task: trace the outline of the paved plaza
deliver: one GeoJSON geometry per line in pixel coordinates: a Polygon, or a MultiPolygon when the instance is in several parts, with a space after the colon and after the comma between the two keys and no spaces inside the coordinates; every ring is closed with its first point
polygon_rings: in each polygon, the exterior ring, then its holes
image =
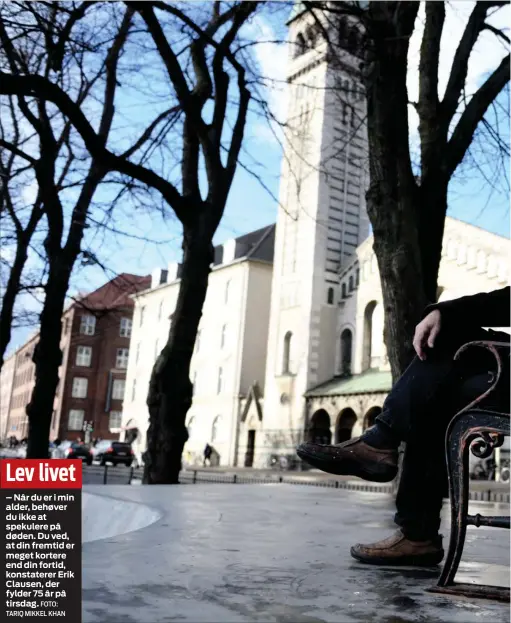
{"type": "MultiPolygon", "coordinates": [[[[355,542],[371,542],[387,535],[392,529],[392,499],[385,494],[285,485],[206,485],[186,486],[85,486],[84,491],[83,577],[84,623],[249,622],[306,623],[323,622],[352,623],[467,623],[479,621],[510,622],[509,605],[436,595],[425,591],[435,583],[438,569],[376,568],[359,564],[349,556],[349,546],[355,542]]],[[[509,533],[504,530],[471,527],[458,580],[509,585],[509,533]]],[[[470,510],[490,514],[509,514],[508,504],[473,503],[470,510]]],[[[448,522],[444,520],[443,531],[447,537],[448,522]]]]}

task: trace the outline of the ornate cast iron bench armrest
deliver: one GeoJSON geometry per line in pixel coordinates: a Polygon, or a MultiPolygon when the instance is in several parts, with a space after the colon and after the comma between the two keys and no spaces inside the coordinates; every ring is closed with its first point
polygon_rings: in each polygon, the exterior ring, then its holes
{"type": "Polygon", "coordinates": [[[510,528],[510,517],[483,517],[479,515],[468,515],[469,483],[469,451],[481,458],[489,457],[494,449],[502,445],[505,437],[510,435],[510,422],[509,411],[498,410],[481,404],[503,381],[504,357],[509,357],[511,350],[509,342],[477,341],[465,344],[456,353],[454,359],[459,359],[467,350],[479,347],[491,353],[495,359],[496,371],[488,389],[454,416],[449,425],[446,437],[446,455],[448,471],[451,506],[451,535],[449,547],[444,565],[436,587],[430,590],[436,592],[509,601],[510,593],[509,588],[455,583],[454,579],[461,559],[465,540],[467,525],[510,528]]]}
{"type": "MultiPolygon", "coordinates": [[[[510,358],[511,348],[511,344],[506,342],[490,341],[473,341],[465,344],[459,348],[454,357],[454,360],[459,360],[468,350],[472,350],[476,347],[482,348],[493,355],[496,363],[496,371],[489,388],[482,394],[456,414],[456,417],[463,413],[480,406],[481,403],[502,383],[503,361],[504,356],[510,358]]],[[[502,412],[502,415],[509,417],[509,412],[502,412]]]]}

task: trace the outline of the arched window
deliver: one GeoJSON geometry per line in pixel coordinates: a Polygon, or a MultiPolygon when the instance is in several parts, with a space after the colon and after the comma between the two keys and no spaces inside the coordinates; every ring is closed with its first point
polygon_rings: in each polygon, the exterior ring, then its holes
{"type": "Polygon", "coordinates": [[[296,40],[295,57],[297,57],[305,53],[306,49],[306,44],[305,39],[302,33],[298,33],[296,40]]]}
{"type": "Polygon", "coordinates": [[[224,348],[225,344],[226,336],[226,332],[227,326],[225,323],[222,327],[221,332],[221,348],[224,348]]]}
{"type": "Polygon", "coordinates": [[[292,332],[288,331],[284,338],[283,359],[282,374],[289,374],[290,372],[291,343],[292,339],[292,332]]]}
{"type": "Polygon", "coordinates": [[[327,302],[330,306],[331,305],[334,303],[334,291],[333,287],[329,287],[328,289],[327,296],[327,302]]]}
{"type": "Polygon", "coordinates": [[[317,30],[314,26],[310,25],[306,30],[306,43],[309,49],[314,49],[316,43],[317,35],[317,30]]]}
{"type": "Polygon", "coordinates": [[[347,298],[347,292],[346,283],[343,283],[342,286],[342,297],[343,299],[347,298]]]}
{"type": "Polygon", "coordinates": [[[356,271],[356,286],[358,287],[360,283],[360,268],[357,268],[356,271]]]}
{"type": "Polygon", "coordinates": [[[367,370],[371,367],[373,332],[373,313],[377,305],[377,301],[371,301],[366,307],[364,314],[364,324],[363,347],[363,358],[362,365],[363,371],[367,370]]]}
{"type": "Polygon", "coordinates": [[[351,375],[352,349],[352,341],[353,343],[352,333],[350,329],[344,329],[341,335],[340,342],[341,353],[340,362],[340,375],[347,376],[351,375]]]}
{"type": "Polygon", "coordinates": [[[221,367],[220,366],[218,370],[217,385],[217,394],[219,394],[222,392],[223,376],[223,368],[221,367]]]}
{"type": "Polygon", "coordinates": [[[354,289],[354,280],[353,276],[350,276],[349,279],[349,290],[351,293],[354,289]]]}
{"type": "Polygon", "coordinates": [[[160,301],[158,315],[158,320],[161,320],[163,311],[163,301],[164,300],[160,301]]]}
{"type": "Polygon", "coordinates": [[[353,26],[348,33],[347,39],[346,46],[349,52],[354,53],[358,52],[359,46],[359,37],[357,29],[353,26]]]}
{"type": "Polygon", "coordinates": [[[340,46],[340,47],[344,47],[346,45],[347,31],[347,20],[344,18],[339,21],[338,38],[339,36],[338,42],[340,46]]]}
{"type": "Polygon", "coordinates": [[[214,442],[218,440],[218,436],[221,420],[221,416],[219,415],[215,417],[215,418],[212,425],[211,436],[211,443],[216,443],[214,442]]]}

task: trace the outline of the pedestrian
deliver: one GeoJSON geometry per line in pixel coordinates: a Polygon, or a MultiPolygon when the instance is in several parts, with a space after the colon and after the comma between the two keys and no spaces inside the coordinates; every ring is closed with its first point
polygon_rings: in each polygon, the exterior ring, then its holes
{"type": "Polygon", "coordinates": [[[204,450],[203,455],[204,457],[203,462],[203,466],[206,466],[206,462],[209,462],[209,465],[211,465],[211,458],[213,450],[211,446],[207,443],[204,450]]]}
{"type": "MultiPolygon", "coordinates": [[[[439,534],[442,500],[447,491],[447,473],[445,455],[445,436],[448,425],[454,414],[484,392],[491,381],[490,364],[487,353],[479,348],[454,362],[453,357],[460,346],[471,341],[487,340],[510,343],[509,333],[487,330],[480,327],[510,327],[510,287],[488,293],[482,293],[432,305],[426,308],[423,319],[416,327],[413,343],[417,355],[388,395],[374,426],[364,432],[362,436],[336,445],[305,443],[298,447],[297,453],[304,461],[328,473],[357,476],[369,481],[390,482],[398,474],[398,449],[403,440],[406,445],[396,502],[395,522],[400,529],[393,535],[370,545],[357,544],[351,548],[351,556],[360,561],[377,565],[395,564],[424,566],[439,564],[444,556],[442,538],[439,534]]],[[[502,372],[503,391],[498,392],[490,405],[501,411],[509,410],[509,367],[502,372]]]]}

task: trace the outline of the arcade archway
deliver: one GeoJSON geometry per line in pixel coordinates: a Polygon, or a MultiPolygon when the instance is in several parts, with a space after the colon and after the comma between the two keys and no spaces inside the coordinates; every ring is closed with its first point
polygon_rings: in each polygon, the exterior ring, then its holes
{"type": "Polygon", "coordinates": [[[326,444],[330,444],[332,436],[330,427],[331,425],[329,414],[324,409],[320,409],[314,413],[311,418],[308,433],[308,440],[313,443],[326,444]]]}
{"type": "Polygon", "coordinates": [[[337,418],[335,430],[335,443],[341,443],[350,439],[351,439],[353,427],[357,420],[357,417],[354,411],[350,408],[344,408],[339,414],[337,418]]]}

